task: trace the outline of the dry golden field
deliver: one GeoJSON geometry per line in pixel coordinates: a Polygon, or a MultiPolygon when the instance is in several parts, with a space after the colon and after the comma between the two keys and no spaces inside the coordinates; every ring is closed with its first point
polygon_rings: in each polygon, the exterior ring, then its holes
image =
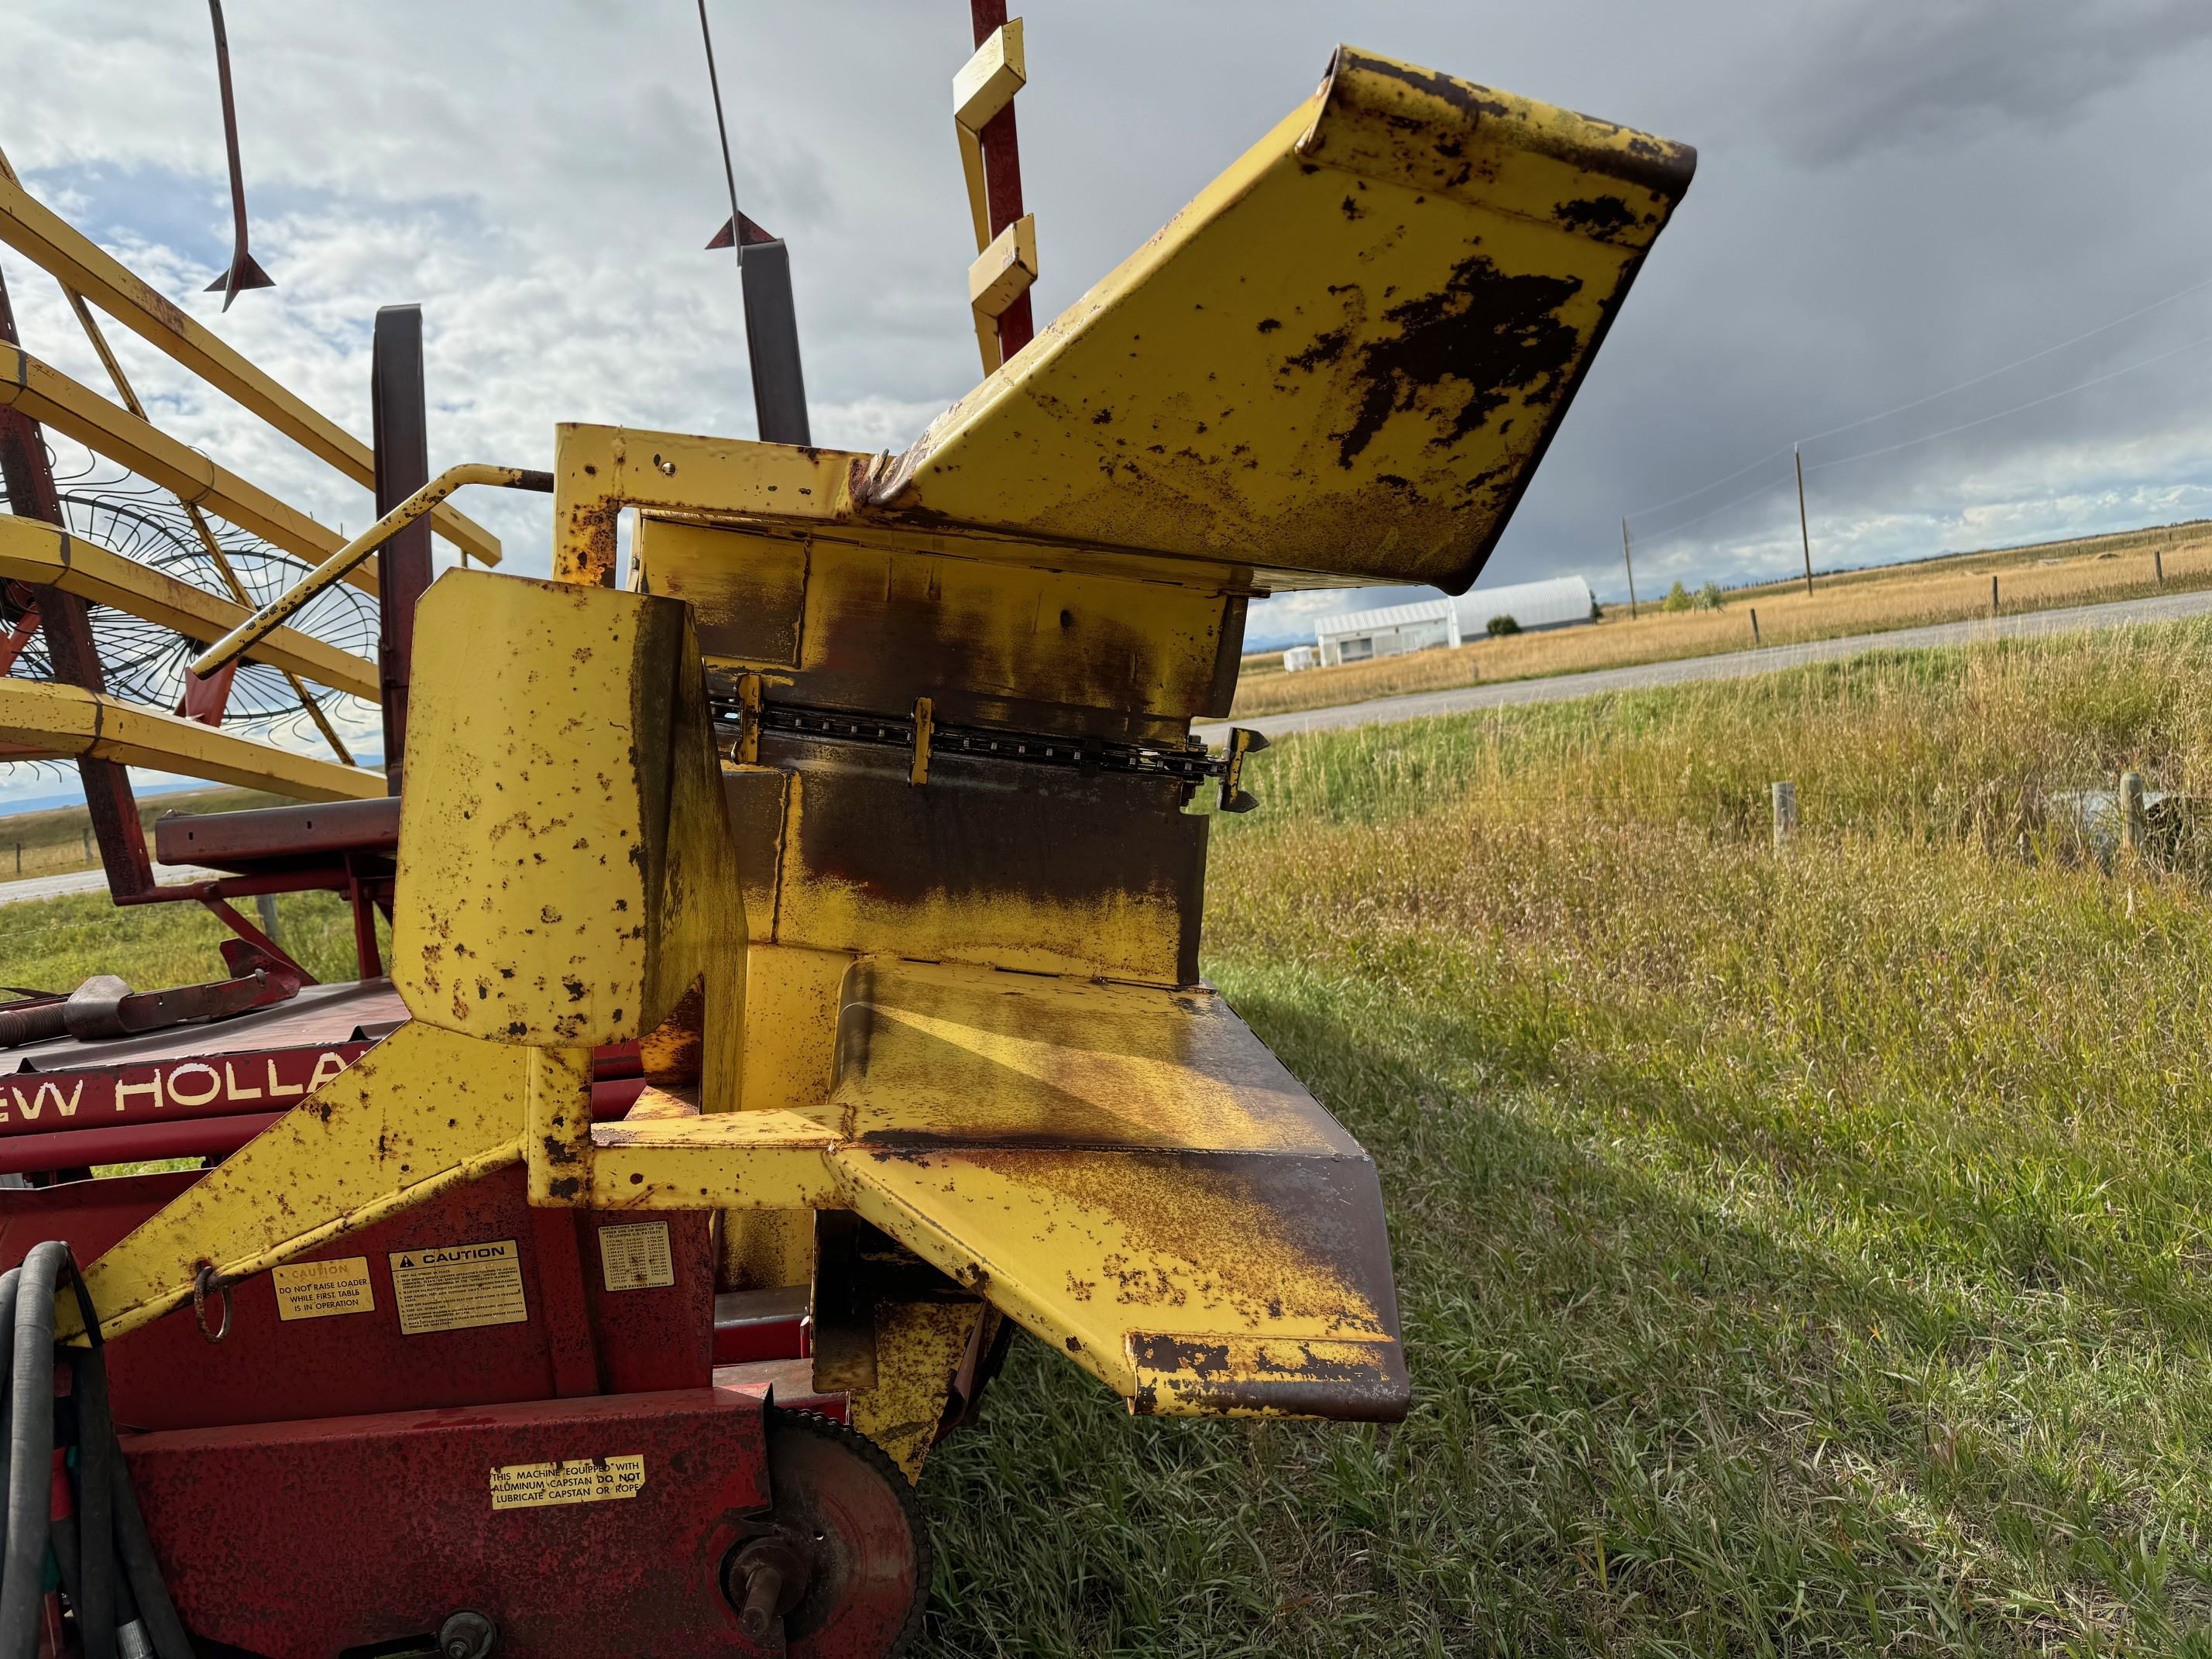
{"type": "Polygon", "coordinates": [[[1610,606],[1596,624],[1511,636],[1370,662],[1285,675],[1278,652],[1248,657],[1233,710],[1236,716],[1255,716],[1491,681],[1510,680],[1719,653],[1753,647],[1752,612],[1758,616],[1758,644],[1784,644],[1989,616],[1990,577],[1998,578],[2000,606],[2007,612],[2051,609],[2136,597],[2157,592],[2153,547],[2162,559],[2166,590],[2212,586],[2212,526],[2199,524],[1821,576],[1808,598],[1799,582],[1731,591],[1721,610],[1665,613],[1651,594],[1632,620],[1626,606],[1610,606]]]}
{"type": "MultiPolygon", "coordinates": [[[[97,851],[92,846],[88,816],[81,805],[74,805],[0,817],[0,881],[63,873],[98,866],[97,851]]],[[[139,817],[151,851],[155,821],[166,813],[227,811],[283,804],[280,797],[240,788],[214,787],[146,797],[139,801],[139,817]]],[[[60,787],[73,787],[74,777],[64,779],[60,787]]]]}

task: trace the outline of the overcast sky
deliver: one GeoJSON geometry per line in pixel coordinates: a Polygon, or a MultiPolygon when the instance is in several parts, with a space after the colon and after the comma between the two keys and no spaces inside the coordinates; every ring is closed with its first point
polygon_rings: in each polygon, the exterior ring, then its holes
{"type": "MultiPolygon", "coordinates": [[[[2212,6],[2203,0],[1547,0],[1547,3],[1039,3],[1025,11],[1030,82],[1019,103],[1025,194],[1039,225],[1041,318],[1066,305],[1310,89],[1340,40],[1694,143],[1698,178],[1650,260],[1483,582],[1580,572],[1607,596],[1621,591],[1619,520],[1637,515],[1639,586],[1778,572],[1798,559],[1788,445],[1998,368],[2212,278],[2201,107],[2212,78],[2212,6]],[[1662,511],[1650,508],[1765,458],[1741,479],[1662,511]]],[[[241,295],[227,318],[200,289],[222,265],[230,231],[208,17],[189,0],[8,0],[9,79],[0,142],[32,189],[323,409],[366,434],[369,323],[379,303],[421,301],[428,332],[432,461],[549,462],[552,422],[574,418],[751,435],[734,268],[700,247],[726,212],[694,12],[689,0],[348,5],[232,0],[228,9],[256,253],[279,286],[241,295]]],[[[972,252],[948,93],[969,40],[958,0],[773,6],[712,0],[743,206],[791,242],[816,439],[829,445],[898,449],[976,378],[963,277],[972,252]]],[[[2212,285],[1973,386],[1806,446],[1816,562],[1844,565],[2212,514],[2212,285]],[[1852,458],[1975,421],[1935,442],[1852,458]]],[[[157,419],[251,477],[358,529],[368,500],[124,337],[157,419]]],[[[100,376],[48,279],[0,252],[29,349],[97,384],[100,376]]],[[[544,500],[477,495],[464,504],[507,538],[513,570],[545,568],[544,500]]],[[[1295,633],[1332,598],[1255,607],[1255,641],[1295,633]]]]}

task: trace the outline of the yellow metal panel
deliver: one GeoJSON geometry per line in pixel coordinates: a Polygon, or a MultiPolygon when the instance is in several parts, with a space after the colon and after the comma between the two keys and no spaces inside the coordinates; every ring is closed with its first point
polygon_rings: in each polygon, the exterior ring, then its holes
{"type": "Polygon", "coordinates": [[[949,959],[1042,974],[1073,974],[1176,983],[1181,981],[1186,920],[1172,887],[1105,887],[1071,876],[1066,892],[1052,894],[934,883],[928,869],[914,870],[908,891],[888,895],[807,857],[810,814],[847,838],[867,834],[859,802],[836,796],[857,786],[849,773],[801,766],[791,775],[775,908],[775,936],[777,943],[860,954],[884,951],[931,959],[949,959]]]}
{"type": "MultiPolygon", "coordinates": [[[[291,393],[195,319],[28,195],[4,167],[0,167],[0,239],[56,277],[67,288],[86,296],[143,338],[356,483],[374,486],[373,448],[291,393]]],[[[433,521],[438,532],[481,562],[495,565],[501,557],[498,538],[458,512],[442,507],[433,521]]]]}
{"type": "Polygon", "coordinates": [[[1204,557],[1251,559],[1279,586],[1364,578],[1468,586],[1500,532],[1648,248],[1688,182],[1694,158],[1682,147],[1346,47],[1319,91],[994,376],[942,416],[870,490],[872,507],[1048,538],[1204,557]]]}
{"type": "MultiPolygon", "coordinates": [[[[59,372],[0,340],[0,404],[8,404],[176,495],[187,504],[198,505],[310,563],[318,563],[344,544],[344,538],[59,372]]],[[[374,561],[348,574],[348,583],[372,593],[377,592],[374,561]]]]}
{"type": "Polygon", "coordinates": [[[971,264],[969,274],[969,302],[980,317],[995,319],[1034,283],[1038,271],[1034,215],[1025,215],[1006,228],[971,264]]]}
{"type": "Polygon", "coordinates": [[[1328,1157],[1361,1158],[1357,1142],[1316,1105],[1311,1095],[1209,988],[1173,991],[1055,976],[1008,974],[866,958],[850,967],[840,998],[845,1030],[868,1035],[841,1053],[842,1128],[854,1140],[897,1142],[917,1133],[952,1134],[981,1145],[1022,1144],[1042,1139],[1092,1147],[1203,1146],[1221,1151],[1304,1152],[1328,1157]]]}
{"type": "Polygon", "coordinates": [[[839,1206],[841,1188],[824,1157],[838,1139],[836,1131],[811,1116],[781,1109],[749,1109],[683,1118],[652,1117],[595,1126],[589,1176],[589,1204],[597,1209],[796,1209],[839,1206]]]}
{"type": "Polygon", "coordinates": [[[590,585],[612,585],[617,553],[616,520],[623,506],[632,505],[667,514],[804,519],[817,525],[848,519],[874,458],[851,452],[563,422],[556,428],[554,573],[557,580],[590,585]]]}
{"type": "Polygon", "coordinates": [[[1210,991],[1112,990],[945,966],[877,962],[854,969],[841,1021],[839,1104],[848,1138],[830,1155],[854,1210],[1127,1395],[1139,1413],[1227,1412],[1389,1418],[1403,1413],[1407,1395],[1379,1189],[1371,1163],[1210,991]]]}
{"type": "Polygon", "coordinates": [[[755,944],[748,953],[744,1096],[749,1109],[781,1108],[804,1110],[826,1101],[833,1087],[839,992],[852,958],[847,954],[755,944]]]}
{"type": "Polygon", "coordinates": [[[587,1048],[529,1048],[525,1132],[528,1202],[539,1206],[582,1206],[589,1202],[588,1185],[592,1150],[592,1049],[587,1048]]]}
{"type": "MultiPolygon", "coordinates": [[[[520,1159],[529,1055],[412,1023],[404,1026],[318,1090],[89,1266],[84,1273],[107,1338],[117,1338],[191,1302],[194,1278],[204,1264],[233,1281],[266,1269],[520,1159]]],[[[81,1333],[72,1299],[65,1291],[58,1301],[58,1334],[66,1340],[81,1333]]]]}
{"type": "Polygon", "coordinates": [[[292,752],[194,721],[61,684],[0,677],[0,744],[20,744],[55,756],[90,757],[269,792],[309,801],[380,799],[387,793],[382,773],[292,752]]]}
{"type": "MultiPolygon", "coordinates": [[[[215,639],[248,617],[246,607],[191,585],[90,540],[31,518],[0,515],[0,576],[54,587],[203,641],[215,639]]],[[[262,661],[374,703],[382,697],[376,665],[290,628],[276,629],[246,654],[250,660],[262,661]]]]}
{"type": "Polygon", "coordinates": [[[808,568],[808,545],[801,539],[756,535],[647,514],[639,520],[632,553],[646,591],[690,604],[702,649],[709,658],[771,669],[798,667],[808,568]]]}
{"type": "Polygon", "coordinates": [[[416,1018],[502,1042],[582,1048],[637,1036],[658,1026],[703,974],[708,976],[704,1093],[716,1108],[737,1100],[744,919],[694,635],[680,604],[642,595],[455,570],[433,585],[416,611],[416,659],[438,669],[417,676],[410,713],[409,787],[403,799],[392,975],[416,1018]]]}
{"type": "Polygon", "coordinates": [[[915,1303],[878,1302],[873,1310],[877,1376],[874,1385],[853,1390],[848,1399],[848,1424],[884,1449],[911,1481],[916,1481],[940,1425],[954,1377],[988,1309],[979,1301],[915,1303]]]}
{"type": "Polygon", "coordinates": [[[989,243],[988,192],[980,137],[982,128],[1012,100],[1026,79],[1023,20],[1015,17],[994,30],[956,76],[953,85],[955,118],[978,252],[989,243]]]}

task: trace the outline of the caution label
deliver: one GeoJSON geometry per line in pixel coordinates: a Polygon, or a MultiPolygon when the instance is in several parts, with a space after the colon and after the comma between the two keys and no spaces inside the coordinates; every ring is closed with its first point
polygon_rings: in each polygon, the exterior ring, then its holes
{"type": "Polygon", "coordinates": [[[516,1243],[512,1239],[389,1252],[397,1313],[403,1334],[414,1334],[527,1322],[528,1315],[516,1243]]]}
{"type": "Polygon", "coordinates": [[[375,1305],[367,1256],[356,1256],[333,1260],[303,1261],[273,1267],[270,1274],[281,1321],[292,1321],[372,1312],[375,1305]]]}
{"type": "Polygon", "coordinates": [[[603,1226],[598,1231],[605,1287],[609,1292],[672,1285],[675,1283],[668,1224],[665,1220],[648,1223],[603,1226]]]}
{"type": "Polygon", "coordinates": [[[491,1468],[489,1474],[491,1507],[496,1510],[591,1503],[633,1498],[642,1490],[646,1478],[643,1455],[635,1454],[589,1459],[491,1468]]]}

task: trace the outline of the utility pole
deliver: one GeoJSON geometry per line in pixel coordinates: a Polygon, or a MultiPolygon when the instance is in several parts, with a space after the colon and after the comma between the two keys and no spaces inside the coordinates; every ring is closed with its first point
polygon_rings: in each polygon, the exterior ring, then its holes
{"type": "Polygon", "coordinates": [[[1814,585],[1809,548],[1809,536],[1805,504],[1802,455],[1796,445],[1793,445],[1793,459],[1796,467],[1797,495],[1801,522],[1801,538],[1803,547],[1806,589],[1808,597],[1812,596],[1814,585]]]}
{"type": "Polygon", "coordinates": [[[1621,520],[1621,526],[1625,561],[1627,569],[1628,584],[1632,606],[1632,619],[1637,619],[1638,608],[1633,580],[1632,556],[1631,550],[1630,535],[1626,518],[1621,520]]]}

